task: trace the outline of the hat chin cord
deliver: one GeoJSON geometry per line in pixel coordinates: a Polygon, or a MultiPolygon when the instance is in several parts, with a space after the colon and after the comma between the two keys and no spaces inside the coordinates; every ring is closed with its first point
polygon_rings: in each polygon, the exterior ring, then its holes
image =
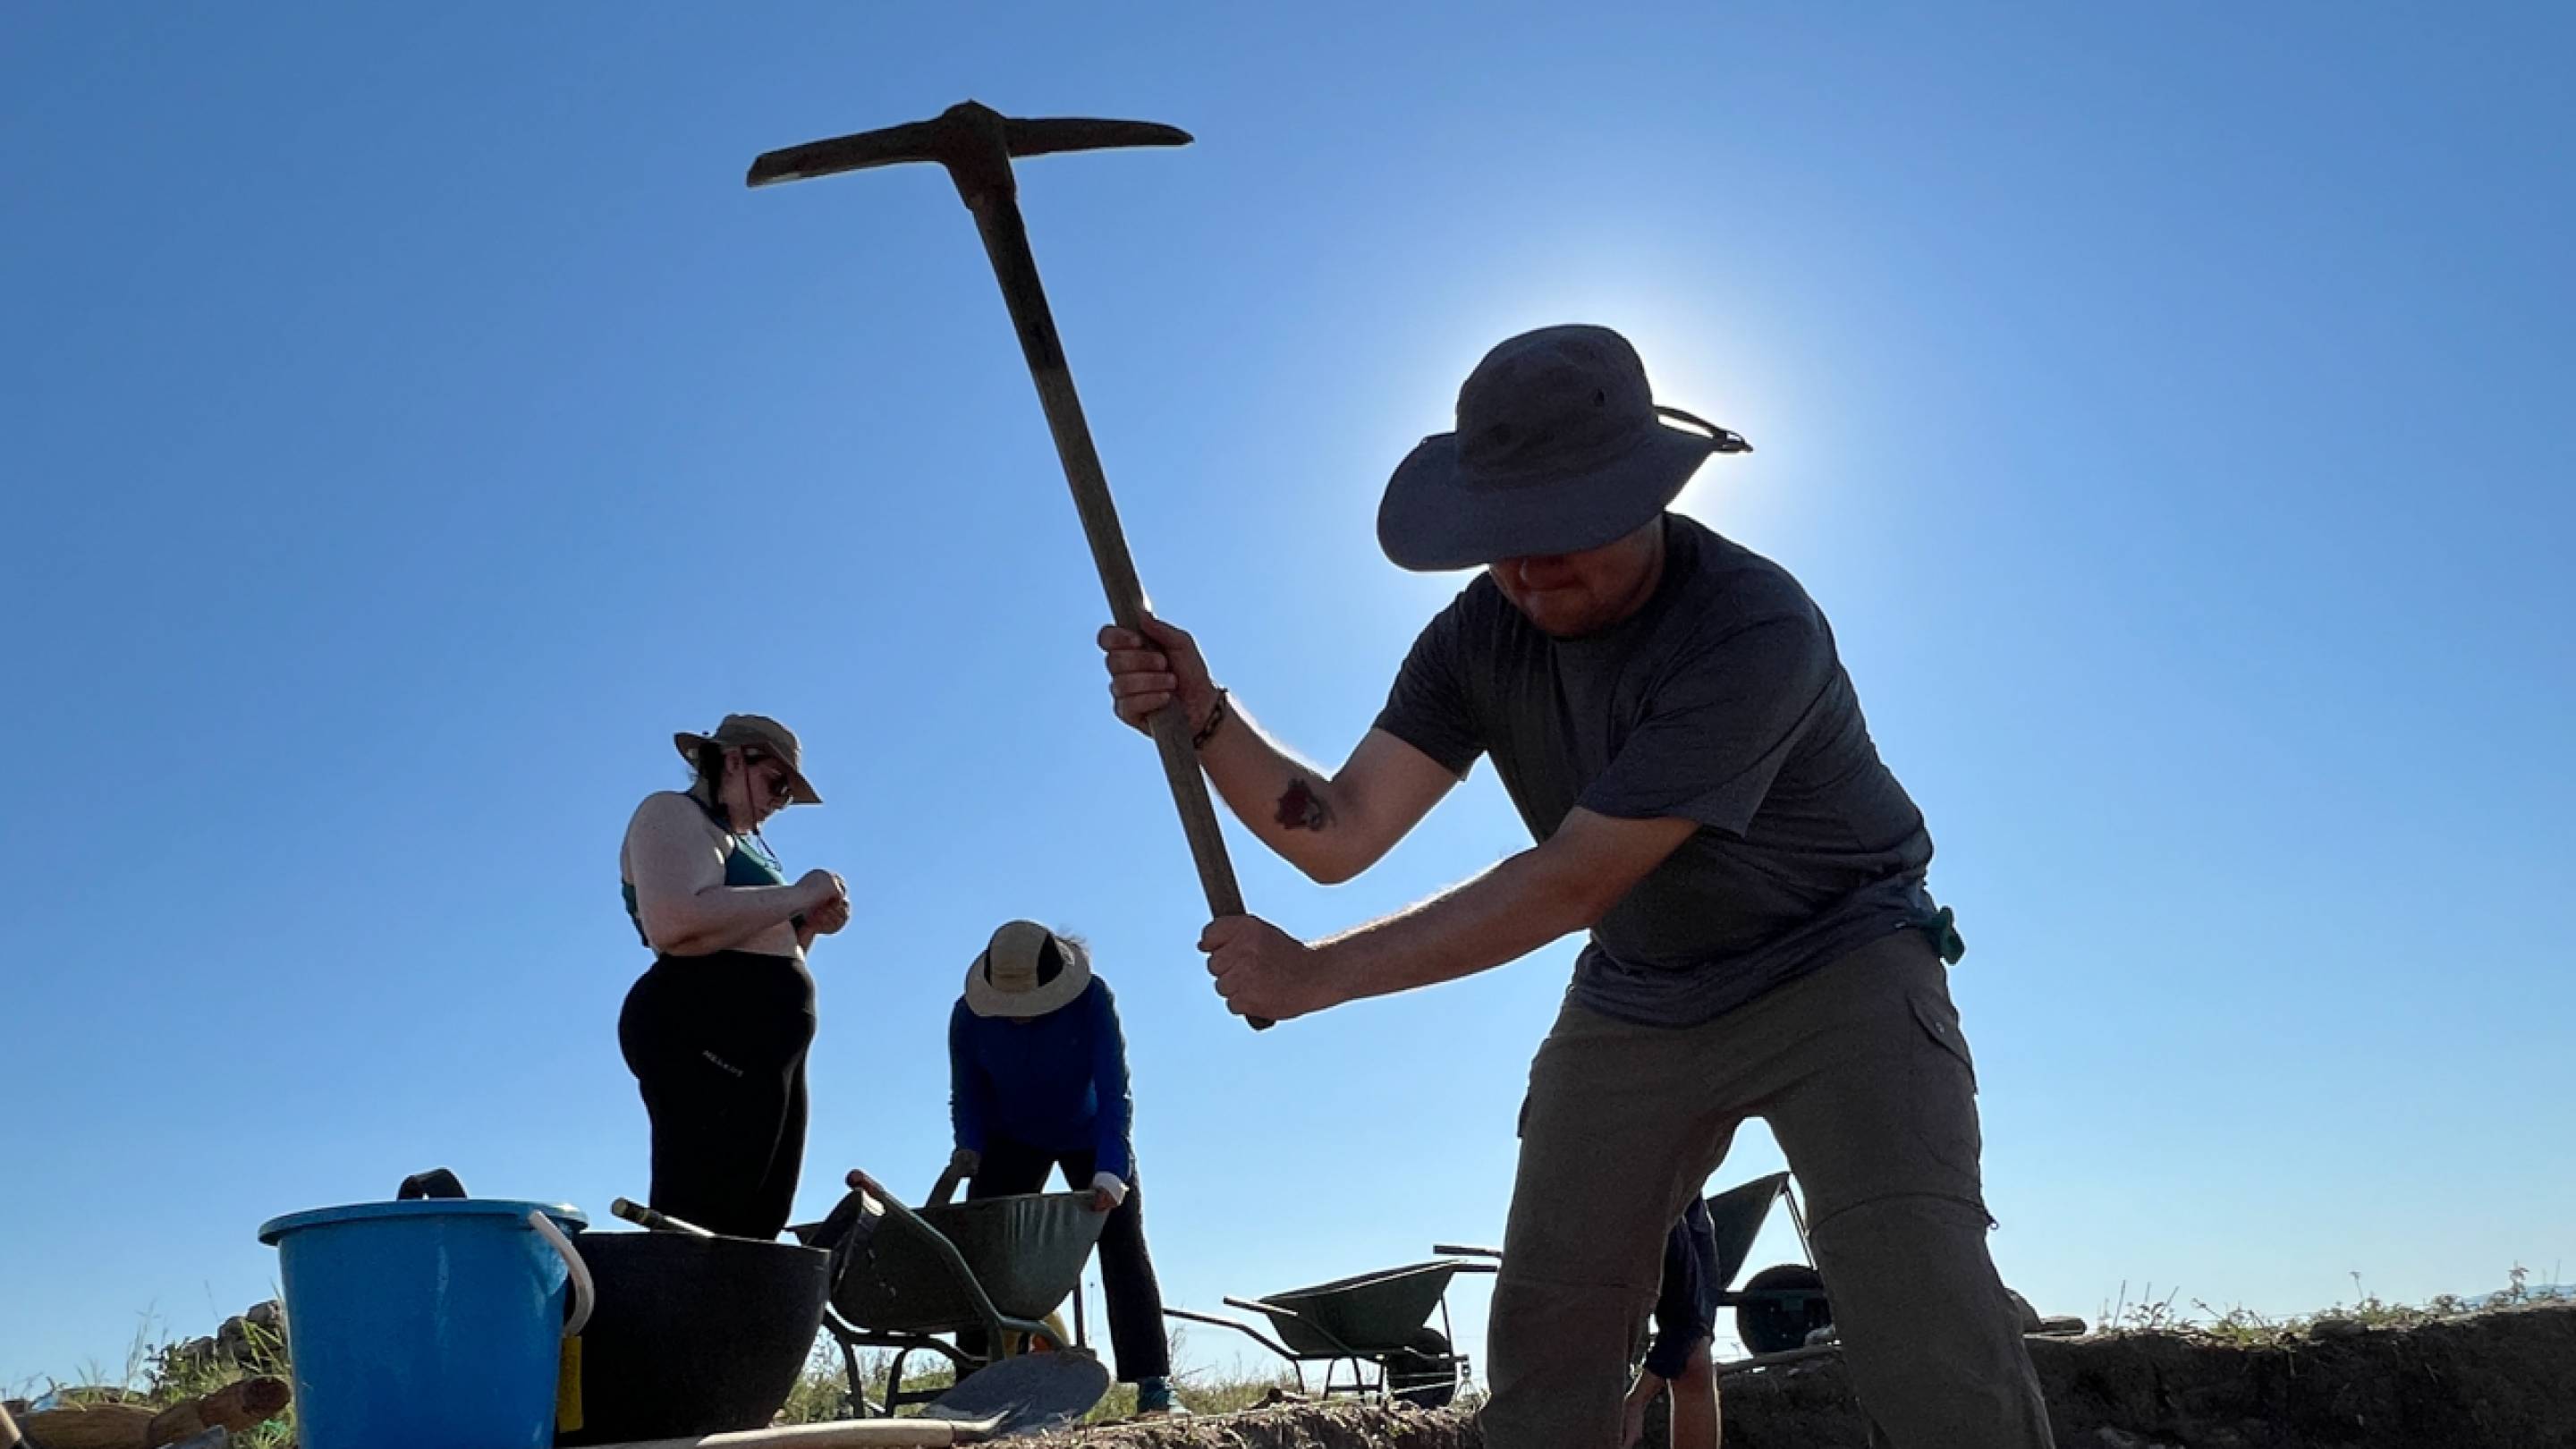
{"type": "MultiPolygon", "coordinates": [[[[701,778],[712,800],[698,795],[695,786],[689,793],[713,823],[728,836],[749,839],[757,845],[761,853],[783,872],[783,865],[773,848],[769,846],[756,820],[746,828],[737,828],[732,820],[732,807],[724,798],[724,785],[721,776],[712,782],[701,778]]],[[[749,777],[747,768],[743,774],[747,783],[749,777]]]]}

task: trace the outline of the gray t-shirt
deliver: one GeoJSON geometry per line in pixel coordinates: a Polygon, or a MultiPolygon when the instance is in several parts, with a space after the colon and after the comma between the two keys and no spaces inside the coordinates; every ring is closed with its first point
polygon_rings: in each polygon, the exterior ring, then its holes
{"type": "Polygon", "coordinates": [[[1666,571],[1648,605],[1613,628],[1581,639],[1554,640],[1534,627],[1485,575],[1476,579],[1424,629],[1405,661],[1376,724],[1463,778],[1479,754],[1491,754],[1503,784],[1535,838],[1546,840],[1575,806],[1616,818],[1688,818],[1701,827],[1600,920],[1578,960],[1571,995],[1585,1005],[1626,1021],[1663,1026],[1698,1025],[1890,933],[1930,922],[1934,909],[1922,882],[1933,850],[1920,812],[1879,758],[1825,618],[1787,571],[1688,518],[1668,514],[1666,571]]]}

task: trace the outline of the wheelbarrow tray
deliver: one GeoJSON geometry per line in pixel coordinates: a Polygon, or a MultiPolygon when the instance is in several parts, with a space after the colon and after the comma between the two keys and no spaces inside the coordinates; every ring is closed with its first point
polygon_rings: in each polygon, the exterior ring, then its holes
{"type": "Polygon", "coordinates": [[[852,1325],[876,1332],[931,1334],[982,1325],[986,1318],[969,1285],[960,1281],[947,1249],[952,1249],[995,1310],[1006,1317],[1040,1321],[1072,1294],[1109,1215],[1090,1211],[1090,1194],[1056,1193],[1009,1196],[920,1208],[912,1215],[921,1227],[889,1213],[835,1282],[832,1308],[852,1325]]]}
{"type": "Polygon", "coordinates": [[[1320,1356],[1407,1350],[1439,1305],[1460,1263],[1432,1260],[1265,1296],[1250,1303],[1266,1315],[1284,1345],[1298,1355],[1320,1356]]]}

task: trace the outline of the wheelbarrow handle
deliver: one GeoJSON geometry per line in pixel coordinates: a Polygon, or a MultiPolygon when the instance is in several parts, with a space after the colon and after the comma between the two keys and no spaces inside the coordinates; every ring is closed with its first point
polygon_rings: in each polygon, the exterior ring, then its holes
{"type": "Polygon", "coordinates": [[[1713,1365],[1713,1374],[1721,1378],[1742,1372],[1834,1356],[1840,1353],[1842,1346],[1838,1343],[1804,1346],[1713,1365]]]}
{"type": "Polygon", "coordinates": [[[1347,1357],[1369,1357],[1346,1344],[1320,1322],[1291,1308],[1258,1299],[1227,1297],[1223,1301],[1229,1306],[1301,1323],[1307,1330],[1334,1347],[1336,1352],[1347,1357]]]}
{"type": "Polygon", "coordinates": [[[981,1326],[1054,1337],[1054,1332],[1042,1324],[1019,1320],[1001,1313],[955,1243],[862,1169],[853,1167],[845,1176],[845,1185],[881,1206],[888,1225],[912,1235],[944,1268],[955,1287],[975,1309],[981,1326]]]}
{"type": "Polygon", "coordinates": [[[1238,1320],[1188,1309],[1166,1305],[1162,1310],[1164,1316],[1205,1324],[1233,1328],[1250,1333],[1257,1333],[1238,1320]]]}
{"type": "MultiPolygon", "coordinates": [[[[1214,1326],[1225,1327],[1244,1334],[1287,1361],[1295,1368],[1297,1357],[1285,1345],[1248,1324],[1238,1320],[1181,1308],[1166,1306],[1162,1311],[1167,1317],[1214,1326]]],[[[1300,1392],[1303,1392],[1302,1370],[1298,1372],[1300,1392]]]]}
{"type": "Polygon", "coordinates": [[[1713,1297],[1717,1306],[1739,1306],[1761,1303],[1795,1306],[1813,1302],[1826,1302],[1829,1294],[1823,1287],[1724,1289],[1713,1297]]]}
{"type": "Polygon", "coordinates": [[[1260,1300],[1227,1296],[1221,1300],[1229,1306],[1267,1315],[1274,1315],[1300,1321],[1304,1318],[1294,1310],[1260,1300]]]}
{"type": "Polygon", "coordinates": [[[964,1175],[958,1164],[952,1161],[942,1172],[936,1181],[930,1195],[925,1201],[925,1206],[941,1207],[949,1204],[964,1175]]]}
{"type": "Polygon", "coordinates": [[[870,1197],[881,1202],[894,1201],[894,1195],[880,1183],[862,1169],[852,1168],[845,1174],[845,1187],[866,1193],[870,1197]]]}

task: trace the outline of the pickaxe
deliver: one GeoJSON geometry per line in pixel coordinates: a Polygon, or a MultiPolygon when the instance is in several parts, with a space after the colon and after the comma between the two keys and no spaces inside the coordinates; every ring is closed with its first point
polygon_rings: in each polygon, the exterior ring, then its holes
{"type": "MultiPolygon", "coordinates": [[[[1078,150],[1189,144],[1188,132],[1155,123],[1086,119],[1014,120],[969,100],[932,119],[797,146],[761,155],[751,165],[746,184],[755,187],[901,163],[932,162],[945,166],[978,227],[1023,349],[1116,624],[1141,633],[1143,594],[1042,286],[1016,199],[1012,158],[1078,150]]],[[[1152,717],[1150,725],[1212,917],[1242,915],[1244,905],[1191,740],[1191,725],[1177,701],[1152,717]]],[[[1256,1030],[1272,1024],[1254,1017],[1256,1030]]]]}

